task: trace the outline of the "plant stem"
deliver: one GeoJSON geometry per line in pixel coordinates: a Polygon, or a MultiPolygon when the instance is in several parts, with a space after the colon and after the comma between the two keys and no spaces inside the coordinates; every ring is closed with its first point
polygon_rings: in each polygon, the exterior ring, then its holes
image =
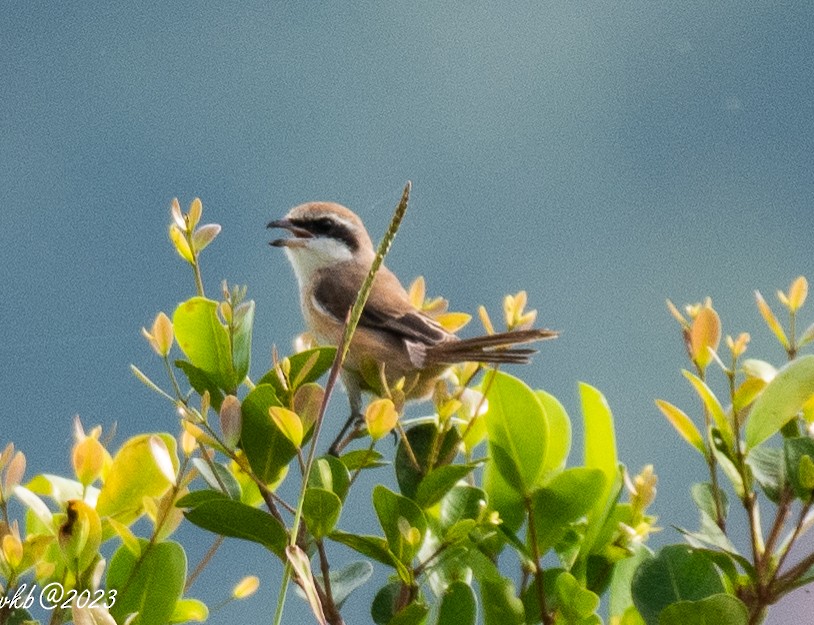
{"type": "MultiPolygon", "coordinates": [[[[807,515],[809,511],[814,503],[814,499],[810,498],[801,510],[798,520],[793,533],[778,561],[775,572],[779,573],[794,544],[801,533],[807,515]]],[[[796,576],[806,571],[814,561],[814,553],[797,565],[782,577],[793,581],[796,576]]]]}
{"type": "Polygon", "coordinates": [[[534,579],[540,610],[542,625],[550,625],[554,622],[547,609],[545,594],[545,586],[543,574],[543,570],[541,566],[541,557],[538,544],[533,503],[527,495],[524,502],[528,515],[528,528],[535,568],[534,575],[534,579]]]}
{"type": "MultiPolygon", "coordinates": [[[[715,502],[716,523],[723,533],[726,531],[726,524],[721,497],[721,491],[718,479],[717,468],[717,464],[713,450],[714,446],[714,442],[710,440],[710,452],[707,456],[707,461],[710,475],[714,504],[715,502]]],[[[701,401],[707,433],[710,431],[711,421],[711,417],[705,403],[701,401]]],[[[696,371],[699,379],[705,383],[705,370],[696,364],[696,371]]]]}
{"type": "MultiPolygon", "coordinates": [[[[198,254],[195,252],[194,261],[192,264],[196,286],[197,294],[201,297],[205,297],[204,288],[199,264],[198,259],[198,254]]],[[[192,247],[191,236],[190,234],[189,241],[192,247]]]]}
{"type": "MultiPolygon", "coordinates": [[[[793,500],[793,493],[787,484],[781,492],[779,500],[777,504],[777,510],[774,521],[767,538],[765,545],[765,553],[772,554],[775,546],[784,528],[791,510],[791,504],[793,500]]],[[[758,573],[763,574],[770,559],[765,557],[758,565],[758,573]]]]}
{"type": "Polygon", "coordinates": [[[328,604],[333,606],[334,602],[330,578],[330,573],[329,562],[324,547],[323,539],[315,540],[318,552],[323,580],[323,586],[328,604]]]}

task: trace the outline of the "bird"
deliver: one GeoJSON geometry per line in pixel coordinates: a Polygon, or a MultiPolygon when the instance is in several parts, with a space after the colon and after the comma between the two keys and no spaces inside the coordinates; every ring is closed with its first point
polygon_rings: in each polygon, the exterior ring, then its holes
{"type": "MultiPolygon", "coordinates": [[[[430,397],[438,379],[453,365],[464,362],[524,364],[536,350],[520,345],[557,337],[557,332],[546,329],[525,329],[462,339],[413,305],[399,279],[383,264],[375,275],[370,294],[350,343],[341,376],[349,398],[351,415],[343,431],[355,420],[361,420],[362,392],[382,392],[371,380],[370,369],[381,372],[389,386],[401,380],[406,400],[420,400],[430,397]]],[[[268,242],[271,246],[284,249],[298,283],[300,304],[306,326],[319,344],[336,346],[341,342],[347,313],[353,305],[376,256],[374,246],[361,218],[351,210],[337,203],[320,201],[301,204],[291,209],[283,218],[270,221],[266,228],[287,230],[288,235],[268,242]]]]}

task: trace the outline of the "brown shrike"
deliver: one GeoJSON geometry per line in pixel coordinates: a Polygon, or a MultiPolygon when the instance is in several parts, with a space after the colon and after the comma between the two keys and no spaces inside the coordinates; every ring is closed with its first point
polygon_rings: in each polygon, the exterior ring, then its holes
{"type": "MultiPolygon", "coordinates": [[[[376,391],[366,380],[363,371],[382,367],[387,383],[392,384],[404,377],[405,399],[423,399],[431,394],[436,380],[452,365],[463,362],[500,363],[525,363],[535,350],[515,346],[553,337],[558,333],[544,329],[519,330],[462,340],[411,304],[407,293],[395,275],[382,265],[375,277],[370,295],[350,344],[342,375],[349,396],[352,414],[357,418],[361,413],[361,391],[376,391]]],[[[376,252],[361,219],[350,210],[336,203],[314,202],[296,206],[282,219],[270,222],[267,227],[287,229],[292,236],[271,241],[272,246],[283,248],[298,280],[302,312],[308,329],[320,344],[337,345],[342,337],[346,315],[352,306],[373,262],[376,252]]]]}

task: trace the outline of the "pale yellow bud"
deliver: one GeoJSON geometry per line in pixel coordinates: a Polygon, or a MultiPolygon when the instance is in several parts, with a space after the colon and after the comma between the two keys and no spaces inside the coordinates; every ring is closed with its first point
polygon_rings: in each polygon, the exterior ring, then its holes
{"type": "Polygon", "coordinates": [[[495,333],[494,327],[486,309],[482,304],[478,309],[478,314],[485,331],[489,336],[495,333]]]}
{"type": "Polygon", "coordinates": [[[682,327],[689,327],[689,323],[687,321],[678,309],[671,300],[667,299],[666,302],[667,307],[670,313],[682,327]]]}
{"type": "Polygon", "coordinates": [[[2,550],[5,561],[12,570],[16,569],[21,563],[23,556],[23,548],[22,543],[19,537],[12,533],[3,536],[2,541],[2,550]]]}
{"type": "Polygon", "coordinates": [[[238,398],[233,395],[227,395],[222,402],[219,413],[221,430],[226,445],[230,450],[236,447],[240,439],[242,424],[241,404],[238,398]]]}
{"type": "Polygon", "coordinates": [[[755,291],[756,302],[760,313],[767,325],[774,334],[785,349],[788,349],[790,345],[785,333],[777,318],[759,291],[755,291]]]}
{"type": "Polygon", "coordinates": [[[716,350],[720,341],[721,333],[721,323],[717,312],[709,306],[704,306],[698,310],[693,319],[690,329],[690,343],[692,359],[697,365],[703,369],[710,363],[713,357],[711,352],[716,350]]]}
{"type": "Polygon", "coordinates": [[[206,224],[195,230],[192,236],[192,240],[193,246],[196,252],[199,252],[206,248],[216,237],[221,232],[221,226],[218,224],[206,224]]]}
{"type": "Polygon", "coordinates": [[[74,445],[72,456],[72,461],[75,474],[77,478],[84,486],[88,486],[101,476],[103,470],[105,465],[107,452],[101,443],[95,438],[88,436],[74,445]]]}
{"type": "Polygon", "coordinates": [[[202,213],[202,201],[198,198],[194,198],[190,205],[188,216],[189,224],[189,229],[194,230],[197,225],[200,221],[202,213]]]}
{"type": "Polygon", "coordinates": [[[793,312],[798,311],[804,304],[807,298],[808,286],[806,278],[802,276],[800,276],[792,283],[789,289],[788,300],[789,309],[793,312]]]}
{"type": "Polygon", "coordinates": [[[425,279],[421,276],[418,276],[411,284],[408,291],[408,297],[411,304],[418,309],[422,309],[425,301],[426,293],[425,279]]]}
{"type": "Polygon", "coordinates": [[[197,442],[195,438],[191,433],[186,430],[183,430],[180,435],[180,445],[184,455],[188,457],[192,455],[197,445],[197,442]]]}
{"type": "Polygon", "coordinates": [[[235,585],[232,592],[232,596],[238,600],[247,598],[254,594],[258,590],[260,583],[258,576],[246,576],[235,585]]]}
{"type": "Polygon", "coordinates": [[[175,225],[182,230],[186,230],[186,224],[185,220],[181,211],[180,204],[177,198],[173,198],[171,205],[171,213],[172,219],[175,225]]]}
{"type": "Polygon", "coordinates": [[[8,464],[3,482],[4,493],[10,493],[17,485],[21,483],[25,472],[26,464],[26,458],[22,451],[17,451],[13,456],[8,464]]]}

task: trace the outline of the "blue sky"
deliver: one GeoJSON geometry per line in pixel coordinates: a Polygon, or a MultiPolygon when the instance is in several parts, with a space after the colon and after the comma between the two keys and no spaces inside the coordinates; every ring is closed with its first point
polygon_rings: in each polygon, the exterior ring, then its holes
{"type": "MultiPolygon", "coordinates": [[[[127,365],[154,366],[138,329],[193,292],[190,277],[166,242],[169,200],[202,197],[206,217],[225,229],[204,260],[208,290],[214,292],[222,278],[247,285],[258,306],[252,372],[266,370],[272,343],[285,349],[301,326],[293,279],[282,255],[268,247],[264,224],[304,200],[342,201],[363,216],[374,238],[381,236],[406,179],[413,180],[413,202],[387,264],[405,281],[426,274],[430,294],[445,294],[455,309],[473,312],[482,302],[497,316],[503,294],[525,288],[543,323],[563,332],[522,374],[530,383],[558,395],[575,420],[578,416],[576,381],[585,380],[604,391],[617,418],[620,455],[632,470],[653,462],[662,480],[656,510],[666,528],[656,542],[680,540],[670,526],[695,524],[687,484],[703,478],[703,466],[656,412],[652,399],[662,397],[691,409],[694,398],[678,372],[684,364],[678,330],[664,308],[665,297],[682,304],[712,296],[728,333],[751,331],[753,355],[782,362],[752,303],[754,288],[770,295],[801,273],[813,279],[811,250],[814,146],[812,6],[727,2],[355,3],[351,6],[309,3],[46,3],[9,1],[0,10],[0,261],[6,286],[0,321],[7,332],[0,346],[3,437],[25,449],[33,471],[67,471],[71,417],[119,428],[120,438],[149,429],[175,429],[174,416],[130,376],[127,365]]],[[[213,623],[264,619],[278,570],[237,543],[197,591],[211,598],[244,574],[258,571],[266,583],[261,597],[212,618],[213,623]]],[[[771,623],[789,622],[814,606],[809,595],[798,593],[771,623]]],[[[371,588],[349,607],[349,619],[364,621],[371,588]]],[[[304,608],[291,601],[291,619],[304,608]]]]}

